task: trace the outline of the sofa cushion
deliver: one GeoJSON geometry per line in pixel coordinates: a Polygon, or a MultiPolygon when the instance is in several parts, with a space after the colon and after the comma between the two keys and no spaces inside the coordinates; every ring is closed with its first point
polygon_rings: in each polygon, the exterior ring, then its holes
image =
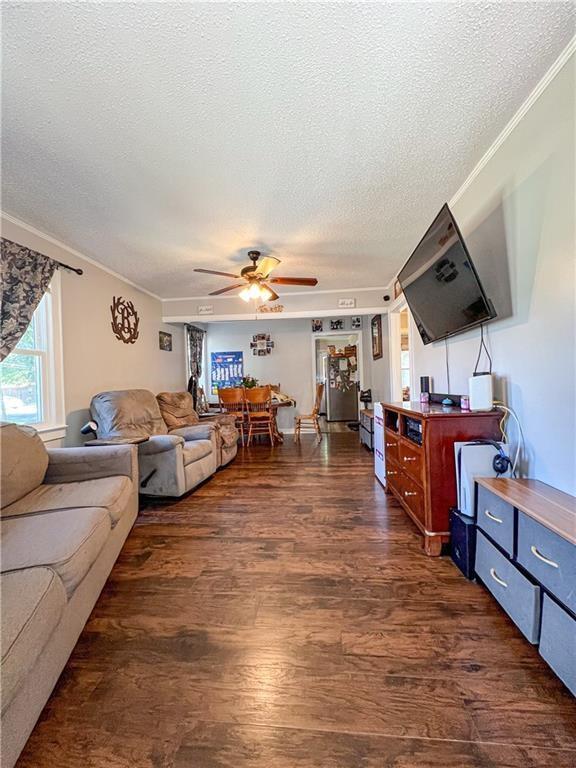
{"type": "Polygon", "coordinates": [[[155,396],[149,390],[123,390],[102,392],[92,398],[90,409],[92,417],[98,424],[97,433],[98,438],[111,438],[116,437],[127,438],[167,434],[167,429],[163,419],[155,396]]]}
{"type": "Polygon", "coordinates": [[[48,466],[48,456],[42,440],[36,431],[30,427],[12,424],[2,424],[0,431],[1,453],[0,498],[0,507],[4,507],[21,498],[38,486],[42,483],[48,466]]]}
{"type": "Polygon", "coordinates": [[[41,512],[53,511],[66,508],[99,507],[105,508],[110,516],[112,526],[116,525],[126,508],[132,489],[132,481],[125,476],[114,476],[104,478],[75,482],[55,484],[43,484],[25,496],[1,511],[0,515],[4,519],[41,512]]]}
{"type": "Polygon", "coordinates": [[[169,430],[198,424],[200,420],[198,415],[193,406],[193,400],[192,395],[188,392],[162,392],[157,395],[157,399],[161,414],[169,430]]]}
{"type": "Polygon", "coordinates": [[[183,449],[184,463],[184,467],[203,458],[209,455],[213,452],[213,446],[210,440],[199,439],[194,441],[186,442],[183,449]]]}
{"type": "Polygon", "coordinates": [[[8,707],[24,678],[34,665],[59,621],[66,603],[66,595],[64,587],[60,579],[52,569],[44,567],[36,567],[1,574],[0,579],[1,605],[1,639],[2,657],[1,666],[2,688],[2,713],[8,707]]]}
{"type": "Polygon", "coordinates": [[[48,566],[55,570],[62,580],[68,595],[72,594],[98,556],[109,535],[111,528],[109,514],[102,508],[79,508],[55,511],[4,519],[0,522],[1,530],[1,566],[3,572],[38,566],[48,566]]]}

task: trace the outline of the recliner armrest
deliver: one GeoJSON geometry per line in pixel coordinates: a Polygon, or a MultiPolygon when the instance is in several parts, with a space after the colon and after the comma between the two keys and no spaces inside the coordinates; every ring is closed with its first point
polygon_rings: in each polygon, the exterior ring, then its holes
{"type": "Polygon", "coordinates": [[[179,445],[184,445],[184,438],[176,435],[154,435],[146,442],[139,444],[138,449],[139,456],[149,456],[173,450],[179,445]]]}
{"type": "Polygon", "coordinates": [[[215,423],[208,423],[204,424],[201,424],[174,429],[170,431],[170,436],[181,436],[186,441],[191,441],[205,439],[211,439],[217,427],[215,423]]]}
{"type": "Polygon", "coordinates": [[[124,445],[120,446],[107,446],[47,449],[49,462],[44,482],[50,484],[73,482],[123,475],[133,479],[137,478],[137,450],[135,445],[124,445]]]}

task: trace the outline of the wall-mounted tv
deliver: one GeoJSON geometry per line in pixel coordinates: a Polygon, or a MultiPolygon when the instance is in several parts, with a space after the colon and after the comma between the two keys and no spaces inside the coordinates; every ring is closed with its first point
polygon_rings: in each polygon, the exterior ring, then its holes
{"type": "Polygon", "coordinates": [[[458,227],[447,204],[445,204],[400,272],[398,278],[424,344],[428,344],[465,331],[472,327],[495,318],[497,314],[485,293],[458,227]]]}

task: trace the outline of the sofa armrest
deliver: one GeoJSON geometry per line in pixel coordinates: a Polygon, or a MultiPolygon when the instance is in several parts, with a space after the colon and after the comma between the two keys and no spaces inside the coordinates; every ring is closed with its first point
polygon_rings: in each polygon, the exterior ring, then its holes
{"type": "Polygon", "coordinates": [[[156,435],[151,437],[148,441],[141,443],[138,447],[138,452],[140,456],[151,456],[173,450],[179,445],[184,444],[184,438],[176,435],[156,435]]]}
{"type": "Polygon", "coordinates": [[[137,450],[135,445],[123,445],[121,446],[112,446],[47,449],[49,462],[44,482],[48,484],[74,482],[120,475],[124,475],[132,479],[137,478],[137,450]]]}
{"type": "Polygon", "coordinates": [[[206,423],[174,429],[170,431],[170,436],[181,436],[185,441],[206,440],[212,439],[214,433],[216,429],[216,423],[206,423]]]}

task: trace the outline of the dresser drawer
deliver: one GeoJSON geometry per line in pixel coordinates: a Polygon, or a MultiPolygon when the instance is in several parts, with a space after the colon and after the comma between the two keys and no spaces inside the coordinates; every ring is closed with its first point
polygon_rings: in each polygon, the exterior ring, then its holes
{"type": "Polygon", "coordinates": [[[422,451],[419,447],[409,445],[404,441],[399,441],[398,446],[398,452],[400,464],[405,471],[415,479],[418,483],[422,483],[422,451]]]}
{"type": "Polygon", "coordinates": [[[386,459],[392,458],[392,460],[399,461],[398,448],[398,438],[387,431],[385,431],[385,451],[386,459]]]}
{"type": "Polygon", "coordinates": [[[397,491],[399,495],[402,495],[401,488],[401,472],[399,466],[392,461],[387,458],[386,465],[386,479],[391,488],[397,491]]]}
{"type": "Polygon", "coordinates": [[[576,620],[560,607],[549,596],[544,595],[542,611],[542,624],[539,651],[541,655],[574,695],[576,696],[576,620]]]}
{"type": "Polygon", "coordinates": [[[576,613],[576,546],[525,514],[519,510],[518,517],[518,534],[517,561],[559,600],[576,613]]]}
{"type": "Polygon", "coordinates": [[[514,554],[515,508],[482,486],[478,485],[477,510],[477,525],[484,531],[512,557],[514,554]]]}
{"type": "Polygon", "coordinates": [[[476,555],[476,573],[519,628],[531,643],[538,643],[540,627],[540,588],[534,584],[485,537],[482,533],[478,531],[476,555]]]}
{"type": "Polygon", "coordinates": [[[422,488],[406,473],[402,471],[401,476],[400,487],[402,496],[405,503],[410,509],[414,516],[424,525],[424,498],[422,488]]]}

